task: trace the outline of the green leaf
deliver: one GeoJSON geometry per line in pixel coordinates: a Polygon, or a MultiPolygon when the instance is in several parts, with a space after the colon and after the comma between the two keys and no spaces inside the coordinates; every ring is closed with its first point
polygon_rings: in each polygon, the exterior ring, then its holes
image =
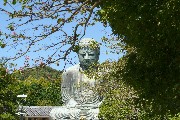
{"type": "Polygon", "coordinates": [[[12,3],[14,6],[16,4],[16,0],[13,0],[12,3]]]}
{"type": "Polygon", "coordinates": [[[57,21],[58,24],[60,24],[60,22],[61,22],[65,19],[59,18],[57,21]]]}
{"type": "Polygon", "coordinates": [[[1,48],[5,48],[6,44],[0,44],[1,48]]]}
{"type": "Polygon", "coordinates": [[[8,0],[4,0],[4,7],[6,5],[7,1],[8,0]]]}
{"type": "Polygon", "coordinates": [[[75,47],[74,45],[73,52],[76,52],[76,54],[79,50],[80,48],[77,44],[75,47]]]}

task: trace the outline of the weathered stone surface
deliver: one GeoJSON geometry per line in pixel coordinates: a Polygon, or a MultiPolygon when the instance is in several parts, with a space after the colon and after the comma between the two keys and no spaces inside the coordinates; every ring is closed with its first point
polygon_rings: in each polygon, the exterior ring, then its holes
{"type": "Polygon", "coordinates": [[[84,73],[84,70],[87,70],[92,63],[94,63],[98,61],[99,57],[99,47],[92,49],[90,45],[91,44],[95,42],[93,39],[83,39],[79,44],[81,48],[78,52],[78,56],[79,58],[80,64],[73,66],[69,68],[65,71],[64,72],[62,76],[62,80],[61,89],[62,99],[64,103],[64,106],[52,109],[51,114],[50,112],[50,117],[52,120],[56,120],[73,119],[78,120],[83,117],[84,118],[88,120],[98,120],[99,106],[101,103],[101,98],[98,94],[98,93],[94,91],[94,87],[96,86],[97,82],[95,79],[91,78],[91,79],[87,77],[84,73]]]}

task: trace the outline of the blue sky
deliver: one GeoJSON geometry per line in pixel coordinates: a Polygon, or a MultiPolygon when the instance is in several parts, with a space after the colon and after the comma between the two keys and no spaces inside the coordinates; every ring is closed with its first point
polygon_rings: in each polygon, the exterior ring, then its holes
{"type": "MultiPolygon", "coordinates": [[[[104,62],[104,61],[109,59],[112,60],[116,60],[122,56],[122,54],[118,54],[114,53],[114,54],[109,52],[110,49],[105,46],[105,45],[101,40],[102,37],[105,36],[107,37],[107,35],[111,34],[111,29],[110,27],[104,28],[102,24],[103,23],[96,23],[94,26],[90,27],[88,27],[86,31],[86,35],[82,38],[93,38],[102,44],[101,47],[100,56],[100,60],[99,58],[100,63],[104,62]]],[[[30,52],[18,59],[14,61],[9,61],[12,62],[15,64],[17,64],[16,68],[19,69],[19,68],[24,66],[25,57],[29,55],[30,59],[35,59],[39,57],[41,57],[48,58],[48,54],[49,55],[54,51],[52,50],[45,51],[43,50],[39,52],[30,52]]],[[[19,51],[17,51],[18,47],[19,47],[25,46],[25,44],[23,45],[18,45],[11,49],[7,48],[2,49],[1,47],[0,50],[0,57],[8,57],[12,56],[19,51]]],[[[0,30],[2,31],[6,31],[7,27],[8,21],[6,21],[7,17],[4,13],[0,12],[0,30]]],[[[59,62],[59,66],[58,66],[55,64],[51,64],[50,66],[55,69],[60,70],[61,70],[65,67],[66,68],[73,65],[69,64],[68,64],[65,66],[66,61],[63,61],[63,60],[59,62]]],[[[76,53],[71,52],[69,56],[71,59],[73,64],[77,64],[78,63],[78,59],[76,53]]],[[[67,25],[62,28],[66,31],[68,31],[68,34],[72,34],[72,29],[71,31],[72,24],[68,25],[67,25]]],[[[13,6],[13,8],[7,4],[5,8],[10,11],[12,11],[15,9],[19,9],[17,8],[21,6],[13,6]]],[[[53,39],[52,43],[53,42],[57,42],[56,38],[58,37],[58,34],[54,34],[54,36],[50,36],[52,37],[47,39],[53,39]]],[[[46,40],[41,42],[37,45],[35,45],[33,49],[37,49],[35,48],[40,46],[39,45],[42,45],[46,43],[46,45],[48,40],[46,40]]],[[[0,7],[4,7],[2,1],[0,1],[0,7]]],[[[25,26],[27,27],[31,27],[31,23],[30,25],[25,26]]],[[[31,62],[30,60],[30,64],[33,64],[32,60],[31,62]]],[[[6,39],[7,42],[10,39],[6,39]]],[[[46,22],[50,22],[48,21],[43,21],[46,22]]],[[[14,22],[16,22],[15,20],[14,22]]],[[[16,32],[18,32],[17,30],[16,32]]],[[[30,32],[29,34],[31,34],[30,32]]],[[[50,43],[51,45],[51,42],[50,43]]]]}

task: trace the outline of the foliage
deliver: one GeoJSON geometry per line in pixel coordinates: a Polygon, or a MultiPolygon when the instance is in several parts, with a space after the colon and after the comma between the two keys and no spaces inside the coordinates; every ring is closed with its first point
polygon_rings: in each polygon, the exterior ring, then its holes
{"type": "Polygon", "coordinates": [[[38,79],[42,77],[47,80],[55,80],[59,79],[60,75],[61,77],[62,72],[60,71],[58,71],[48,66],[35,66],[37,67],[29,68],[23,68],[19,70],[19,75],[18,73],[16,74],[18,79],[20,80],[24,80],[28,78],[30,76],[34,78],[34,79],[38,79]]]}
{"type": "Polygon", "coordinates": [[[103,101],[100,107],[100,113],[99,115],[100,119],[107,120],[112,119],[117,120],[122,119],[120,120],[127,119],[136,119],[138,118],[139,108],[138,109],[135,103],[138,98],[138,93],[130,86],[123,82],[121,75],[123,73],[117,73],[120,68],[123,69],[124,65],[124,60],[122,59],[117,62],[113,62],[107,61],[103,63],[99,66],[99,71],[104,74],[101,77],[101,79],[103,79],[102,83],[101,81],[98,88],[99,94],[100,92],[103,97],[103,101]]]}
{"type": "Polygon", "coordinates": [[[18,90],[17,86],[18,84],[17,85],[17,80],[15,79],[14,74],[8,74],[6,70],[6,68],[5,68],[0,64],[0,93],[0,119],[8,120],[11,119],[11,120],[16,119],[15,115],[16,107],[17,109],[17,104],[16,99],[17,101],[16,94],[18,90]]]}
{"type": "MultiPolygon", "coordinates": [[[[104,99],[103,102],[100,107],[100,112],[99,117],[104,120],[108,120],[112,119],[115,120],[132,119],[137,119],[138,117],[138,110],[136,107],[135,103],[134,103],[138,96],[137,95],[135,91],[129,86],[128,86],[124,83],[118,78],[115,80],[113,79],[117,78],[111,75],[111,77],[108,73],[107,76],[106,74],[103,80],[107,83],[101,84],[101,86],[104,90],[104,96],[103,94],[104,99]]],[[[112,71],[111,74],[114,74],[112,71]]],[[[102,92],[102,89],[101,90],[102,92]]]]}
{"type": "Polygon", "coordinates": [[[19,80],[19,94],[26,94],[28,95],[26,104],[28,105],[35,106],[45,106],[49,105],[51,106],[56,105],[60,105],[62,104],[60,92],[61,76],[62,72],[58,71],[47,66],[36,66],[38,67],[23,69],[21,71],[17,71],[16,76],[19,80]]]}
{"type": "Polygon", "coordinates": [[[124,39],[121,39],[121,43],[125,46],[124,49],[127,52],[123,59],[125,59],[124,67],[122,70],[120,67],[116,74],[121,74],[122,80],[128,85],[132,86],[137,92],[138,90],[139,98],[138,103],[141,110],[145,112],[140,115],[144,114],[144,118],[151,119],[149,118],[167,119],[169,115],[175,116],[180,110],[180,95],[179,91],[180,86],[179,81],[180,77],[179,62],[180,55],[179,57],[180,50],[179,47],[180,43],[179,38],[180,26],[179,17],[178,19],[180,9],[179,7],[180,3],[179,0],[170,0],[164,1],[154,0],[146,1],[142,0],[136,1],[131,0],[129,1],[118,0],[110,1],[104,0],[101,5],[102,9],[99,13],[106,26],[107,21],[112,28],[114,33],[115,34],[124,39]]]}
{"type": "Polygon", "coordinates": [[[19,90],[19,94],[26,94],[28,96],[26,100],[26,105],[31,106],[52,106],[57,105],[55,106],[62,105],[60,90],[60,85],[61,79],[52,80],[52,81],[45,79],[42,77],[38,79],[36,79],[31,76],[30,75],[27,79],[19,81],[19,85],[20,89],[19,90]]]}
{"type": "MultiPolygon", "coordinates": [[[[105,70],[106,75],[103,75],[103,83],[101,83],[99,88],[98,89],[99,93],[101,93],[104,98],[103,102],[100,107],[100,112],[99,117],[102,119],[124,119],[133,120],[131,119],[150,120],[157,120],[166,119],[170,120],[173,119],[178,120],[179,118],[179,112],[176,116],[176,114],[172,114],[170,110],[163,114],[155,113],[156,112],[154,108],[154,101],[152,101],[146,98],[142,98],[142,91],[140,90],[136,90],[131,86],[135,87],[135,86],[127,84],[127,81],[125,81],[123,76],[124,72],[124,70],[126,67],[126,57],[123,58],[122,58],[117,62],[106,62],[101,65],[101,71],[105,70]]],[[[156,102],[157,108],[159,104],[157,104],[156,102]]]]}
{"type": "MultiPolygon", "coordinates": [[[[10,2],[14,5],[18,2],[24,4],[25,4],[29,1],[27,0],[11,0],[10,2]]],[[[4,5],[6,5],[9,1],[8,0],[4,0],[4,5]]]]}
{"type": "Polygon", "coordinates": [[[175,117],[170,118],[170,120],[179,120],[180,116],[180,113],[179,113],[174,116],[175,117]]]}
{"type": "MultiPolygon", "coordinates": [[[[50,106],[57,105],[62,105],[61,97],[60,93],[61,75],[60,73],[58,77],[52,77],[53,79],[48,78],[43,78],[43,76],[37,76],[40,78],[36,79],[32,77],[33,75],[34,71],[31,69],[32,71],[29,70],[29,77],[25,79],[21,80],[16,79],[18,78],[21,78],[22,76],[19,77],[19,71],[14,71],[13,73],[9,74],[6,68],[4,68],[1,64],[0,71],[0,83],[1,81],[0,88],[0,98],[1,96],[0,105],[0,119],[8,119],[6,120],[13,119],[17,119],[17,115],[14,114],[17,112],[17,111],[19,99],[18,100],[17,95],[22,94],[26,94],[27,96],[26,103],[23,103],[23,105],[36,106],[44,106],[48,105],[50,106]]],[[[51,68],[47,67],[47,69],[51,71],[53,75],[57,75],[55,74],[60,72],[54,70],[51,68]]],[[[42,74],[40,75],[43,75],[42,69],[42,74]]]]}

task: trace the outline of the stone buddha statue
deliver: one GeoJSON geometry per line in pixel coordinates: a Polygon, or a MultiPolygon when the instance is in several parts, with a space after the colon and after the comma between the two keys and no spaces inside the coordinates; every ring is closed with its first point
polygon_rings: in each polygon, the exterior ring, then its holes
{"type": "Polygon", "coordinates": [[[85,119],[88,120],[98,120],[99,106],[100,105],[102,101],[102,97],[99,96],[97,92],[93,91],[95,87],[98,83],[99,82],[92,77],[90,78],[83,72],[90,68],[91,65],[93,70],[97,70],[96,66],[92,66],[93,63],[97,63],[99,59],[100,52],[100,48],[96,41],[94,39],[86,38],[80,41],[79,45],[78,56],[80,64],[78,64],[69,68],[63,72],[62,77],[61,91],[62,99],[63,103],[64,101],[64,106],[58,107],[53,109],[50,113],[50,119],[53,120],[66,120],[64,119],[75,120],[85,119]]]}

